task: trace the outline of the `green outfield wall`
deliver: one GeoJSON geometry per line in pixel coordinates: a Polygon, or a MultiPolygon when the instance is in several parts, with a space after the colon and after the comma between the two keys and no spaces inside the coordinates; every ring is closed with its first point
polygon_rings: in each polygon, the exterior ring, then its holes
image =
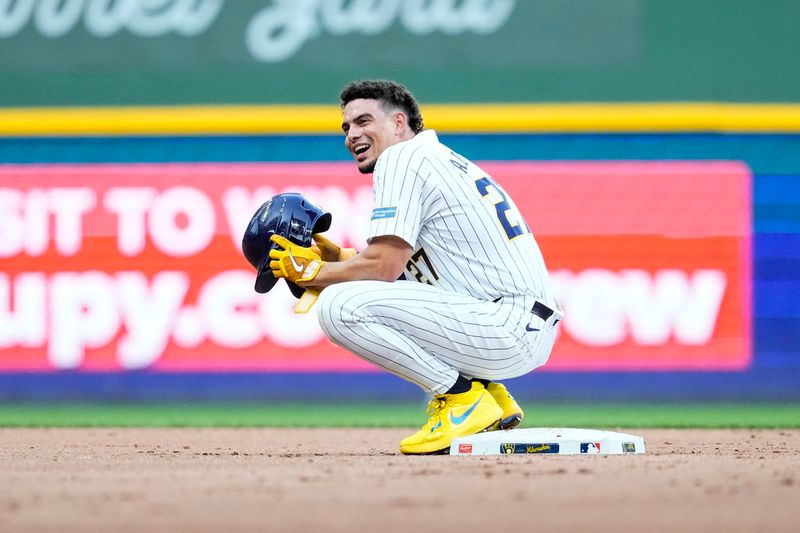
{"type": "Polygon", "coordinates": [[[0,107],[49,106],[210,104],[335,103],[338,90],[352,78],[387,77],[405,81],[423,102],[645,102],[662,101],[797,102],[800,97],[800,31],[800,2],[793,0],[750,1],[746,0],[621,0],[588,2],[575,0],[214,0],[116,1],[78,0],[16,0],[0,3],[0,107]]]}

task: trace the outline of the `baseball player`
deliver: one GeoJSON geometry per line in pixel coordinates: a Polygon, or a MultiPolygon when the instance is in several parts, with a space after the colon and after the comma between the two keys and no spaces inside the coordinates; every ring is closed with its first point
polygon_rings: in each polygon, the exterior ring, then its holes
{"type": "Polygon", "coordinates": [[[270,253],[272,273],[307,288],[323,289],[317,304],[319,323],[330,340],[366,360],[434,394],[428,408],[429,421],[418,431],[400,442],[400,451],[405,454],[446,453],[453,439],[487,430],[514,428],[523,419],[523,411],[499,380],[523,375],[547,362],[556,336],[555,327],[562,316],[552,292],[542,255],[534,238],[511,198],[493,178],[472,162],[440,143],[434,130],[425,130],[416,100],[405,87],[392,81],[370,80],[351,83],[341,92],[345,145],[362,173],[373,175],[374,201],[367,248],[356,255],[315,234],[316,247],[300,247],[277,235],[271,239],[279,245],[270,253]]]}

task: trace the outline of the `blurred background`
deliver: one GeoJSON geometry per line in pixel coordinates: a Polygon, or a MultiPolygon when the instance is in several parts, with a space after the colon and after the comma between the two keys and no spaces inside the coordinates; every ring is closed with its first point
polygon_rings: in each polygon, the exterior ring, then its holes
{"type": "Polygon", "coordinates": [[[244,228],[255,208],[278,192],[301,191],[334,214],[330,238],[363,249],[372,202],[371,178],[358,174],[343,146],[338,95],[344,85],[358,78],[389,78],[406,84],[419,100],[427,128],[436,129],[444,143],[483,166],[514,198],[541,246],[566,317],[548,365],[508,384],[518,399],[563,401],[800,400],[800,43],[800,3],[795,1],[629,0],[0,0],[0,399],[5,400],[182,400],[417,399],[423,392],[329,344],[311,315],[292,315],[294,299],[282,283],[265,296],[253,292],[254,274],[238,250],[244,228]]]}

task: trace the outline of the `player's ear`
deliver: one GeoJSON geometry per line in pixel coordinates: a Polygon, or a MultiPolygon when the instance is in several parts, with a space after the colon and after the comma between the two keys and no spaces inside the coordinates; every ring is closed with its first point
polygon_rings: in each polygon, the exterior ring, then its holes
{"type": "Polygon", "coordinates": [[[401,136],[408,126],[408,121],[405,113],[401,111],[396,111],[393,116],[393,119],[397,134],[401,136]]]}

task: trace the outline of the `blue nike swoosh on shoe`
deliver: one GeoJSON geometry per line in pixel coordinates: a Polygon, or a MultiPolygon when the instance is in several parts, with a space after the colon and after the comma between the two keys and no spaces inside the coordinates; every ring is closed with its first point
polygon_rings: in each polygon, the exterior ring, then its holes
{"type": "Polygon", "coordinates": [[[535,331],[540,331],[540,329],[536,328],[531,328],[530,325],[526,325],[526,331],[530,331],[528,332],[535,331]]]}
{"type": "Polygon", "coordinates": [[[474,411],[480,401],[482,400],[484,393],[468,410],[458,417],[454,417],[451,411],[450,415],[450,420],[453,425],[458,425],[464,422],[469,415],[474,411]]]}
{"type": "Polygon", "coordinates": [[[436,425],[432,427],[430,431],[431,433],[440,427],[441,427],[442,424],[441,419],[436,425]]]}

